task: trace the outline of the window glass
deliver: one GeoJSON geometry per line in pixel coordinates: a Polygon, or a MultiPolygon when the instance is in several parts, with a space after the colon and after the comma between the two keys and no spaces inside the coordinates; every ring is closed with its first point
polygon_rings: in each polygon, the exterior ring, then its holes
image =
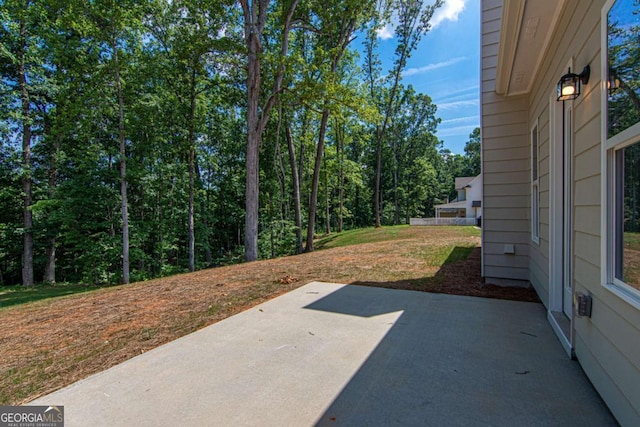
{"type": "Polygon", "coordinates": [[[537,126],[532,130],[531,139],[531,146],[532,166],[531,164],[532,170],[532,181],[538,180],[538,135],[537,126]]]}
{"type": "Polygon", "coordinates": [[[538,161],[539,154],[538,137],[538,126],[536,125],[531,132],[531,222],[532,220],[531,226],[532,240],[537,243],[539,242],[539,192],[538,169],[539,166],[538,161]]]}
{"type": "Polygon", "coordinates": [[[640,0],[608,0],[603,11],[602,25],[607,34],[602,42],[607,54],[602,56],[603,66],[606,73],[602,87],[605,112],[602,116],[603,142],[603,165],[602,232],[606,249],[602,254],[602,279],[605,286],[631,304],[640,309],[640,0]]]}
{"type": "Polygon", "coordinates": [[[615,160],[617,172],[616,177],[616,238],[616,278],[635,288],[640,290],[640,142],[617,151],[615,160]]]}
{"type": "Polygon", "coordinates": [[[607,23],[608,76],[608,124],[607,128],[608,138],[614,136],[640,121],[640,2],[636,0],[617,0],[609,11],[607,23]]]}

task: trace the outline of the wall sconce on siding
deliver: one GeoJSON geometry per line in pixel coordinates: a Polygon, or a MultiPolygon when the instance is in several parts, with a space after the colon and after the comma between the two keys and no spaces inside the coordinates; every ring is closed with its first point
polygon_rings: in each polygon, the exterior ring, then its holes
{"type": "Polygon", "coordinates": [[[571,68],[569,68],[568,73],[562,76],[557,86],[557,101],[574,100],[581,94],[581,84],[588,84],[590,73],[590,67],[588,64],[579,75],[571,72],[571,68]]]}

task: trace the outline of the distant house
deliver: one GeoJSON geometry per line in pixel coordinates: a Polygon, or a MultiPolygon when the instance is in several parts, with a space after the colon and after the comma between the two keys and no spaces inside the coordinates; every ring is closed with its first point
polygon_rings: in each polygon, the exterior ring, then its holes
{"type": "Polygon", "coordinates": [[[479,219],[482,215],[482,174],[475,177],[459,177],[455,178],[455,188],[458,194],[455,200],[448,203],[435,206],[436,218],[472,218],[479,219]]]}
{"type": "Polygon", "coordinates": [[[618,421],[625,426],[640,426],[640,167],[640,47],[640,4],[635,0],[481,0],[481,122],[483,191],[482,272],[488,283],[532,283],[547,311],[549,321],[569,356],[575,357],[618,421]]]}

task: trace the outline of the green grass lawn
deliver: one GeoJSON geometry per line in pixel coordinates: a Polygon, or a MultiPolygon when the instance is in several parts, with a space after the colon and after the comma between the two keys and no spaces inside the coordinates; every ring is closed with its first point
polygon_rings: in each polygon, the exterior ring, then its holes
{"type": "MultiPolygon", "coordinates": [[[[412,237],[412,228],[408,225],[400,225],[396,226],[390,226],[378,228],[368,228],[351,230],[340,233],[336,233],[320,239],[314,246],[318,249],[323,249],[353,245],[394,240],[412,237]]],[[[480,237],[481,230],[472,226],[459,227],[461,226],[441,226],[433,229],[438,229],[449,232],[457,236],[475,236],[480,237]]]]}
{"type": "Polygon", "coordinates": [[[122,286],[103,287],[65,284],[24,287],[0,287],[0,319],[6,331],[0,343],[0,404],[18,404],[66,385],[189,333],[313,281],[317,281],[488,297],[496,297],[496,291],[481,285],[478,256],[470,259],[479,244],[480,230],[473,227],[420,227],[398,226],[335,233],[319,241],[318,250],[312,253],[215,268],[122,286]]]}
{"type": "Polygon", "coordinates": [[[471,243],[467,246],[457,246],[453,247],[449,246],[436,247],[421,251],[420,254],[429,266],[435,267],[442,266],[458,261],[466,259],[472,252],[475,246],[471,243]]]}
{"type": "MultiPolygon", "coordinates": [[[[318,250],[342,247],[347,246],[415,238],[418,230],[408,225],[400,225],[398,226],[387,226],[379,228],[370,228],[351,230],[340,233],[334,233],[317,241],[314,247],[318,250]]],[[[54,285],[37,285],[33,287],[11,286],[0,287],[0,311],[4,308],[53,298],[94,291],[102,288],[101,287],[82,284],[58,284],[54,285]]],[[[447,245],[431,245],[428,249],[420,250],[418,255],[428,266],[438,266],[466,258],[474,247],[472,243],[467,247],[462,247],[447,245]]],[[[480,229],[471,226],[465,227],[454,226],[444,227],[419,228],[420,233],[439,235],[446,239],[454,239],[480,235],[480,229]]]]}
{"type": "Polygon", "coordinates": [[[640,251],[640,233],[628,232],[624,232],[624,239],[623,237],[624,244],[624,248],[627,249],[633,250],[640,251]]]}
{"type": "Polygon", "coordinates": [[[0,309],[8,307],[37,301],[52,298],[86,292],[98,289],[96,286],[92,286],[73,284],[59,284],[57,285],[37,285],[32,287],[14,286],[6,286],[0,287],[0,309]]]}
{"type": "Polygon", "coordinates": [[[632,232],[625,232],[623,240],[624,250],[624,267],[623,280],[628,284],[640,290],[640,233],[632,232]]]}

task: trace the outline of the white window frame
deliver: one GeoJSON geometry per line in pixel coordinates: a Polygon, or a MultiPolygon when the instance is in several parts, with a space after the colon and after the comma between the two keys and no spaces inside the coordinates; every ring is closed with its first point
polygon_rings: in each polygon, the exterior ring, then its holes
{"type": "Polygon", "coordinates": [[[608,60],[608,34],[607,30],[608,14],[616,0],[608,0],[603,7],[601,15],[601,94],[601,138],[602,142],[601,159],[601,211],[601,283],[605,288],[636,308],[640,310],[640,291],[618,279],[615,272],[616,260],[617,217],[616,212],[617,201],[615,157],[619,150],[640,142],[640,122],[609,138],[608,137],[608,94],[607,90],[608,60]]]}
{"type": "Polygon", "coordinates": [[[539,233],[540,231],[540,191],[539,186],[540,164],[540,143],[539,120],[537,117],[530,133],[531,184],[531,238],[533,242],[539,245],[540,241],[539,233]]]}

